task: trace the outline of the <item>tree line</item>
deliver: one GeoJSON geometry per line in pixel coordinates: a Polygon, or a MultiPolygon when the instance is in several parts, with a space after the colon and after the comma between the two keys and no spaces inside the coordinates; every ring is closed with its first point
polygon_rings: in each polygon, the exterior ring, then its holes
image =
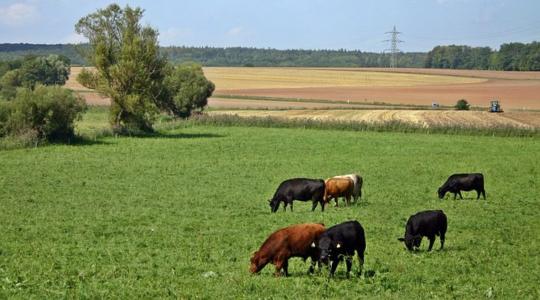
{"type": "MultiPolygon", "coordinates": [[[[259,67],[388,67],[390,63],[390,55],[388,54],[341,49],[337,50],[285,50],[238,47],[223,48],[217,47],[202,47],[171,46],[167,47],[160,47],[160,52],[172,63],[179,64],[190,62],[195,62],[204,66],[259,67]]],[[[42,55],[55,54],[64,56],[69,58],[74,65],[90,65],[83,54],[88,49],[89,45],[58,44],[54,45],[26,44],[0,44],[0,60],[9,60],[22,58],[27,55],[42,55]]],[[[402,67],[422,67],[425,61],[426,53],[416,52],[400,53],[398,57],[398,65],[402,67]]]]}
{"type": "Polygon", "coordinates": [[[499,51],[495,51],[488,47],[473,47],[460,45],[438,46],[429,52],[428,51],[425,64],[426,68],[466,69],[516,71],[540,71],[540,42],[533,42],[531,43],[509,43],[501,45],[499,51]]]}
{"type": "MultiPolygon", "coordinates": [[[[178,64],[189,62],[195,62],[204,66],[263,67],[388,67],[390,63],[390,55],[384,53],[364,52],[357,50],[300,50],[296,49],[288,50],[267,49],[238,47],[225,48],[215,47],[202,47],[170,46],[160,48],[160,53],[173,63],[178,64]]],[[[498,51],[494,50],[489,47],[473,47],[462,45],[437,46],[427,53],[417,52],[398,53],[398,67],[464,69],[527,71],[540,71],[540,42],[531,43],[507,43],[502,45],[498,51]]],[[[21,58],[27,55],[42,55],[55,54],[64,56],[70,59],[73,64],[82,65],[88,65],[87,61],[81,53],[88,49],[89,45],[58,44],[54,45],[26,44],[0,44],[0,60],[9,60],[21,58]]]]}

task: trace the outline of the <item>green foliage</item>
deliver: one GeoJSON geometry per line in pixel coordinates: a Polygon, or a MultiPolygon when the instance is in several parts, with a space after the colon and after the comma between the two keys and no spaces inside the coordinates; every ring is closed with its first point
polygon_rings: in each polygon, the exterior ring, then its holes
{"type": "Polygon", "coordinates": [[[1,132],[3,136],[28,136],[29,133],[40,141],[45,140],[51,141],[56,140],[68,140],[74,136],[74,121],[80,118],[86,107],[83,99],[75,95],[72,91],[56,86],[50,86],[50,87],[38,85],[34,90],[23,88],[18,89],[16,96],[12,101],[3,103],[0,109],[1,132]]]}
{"type": "Polygon", "coordinates": [[[166,59],[159,54],[159,50],[156,30],[139,24],[143,15],[143,9],[126,6],[124,9],[113,3],[105,9],[101,9],[79,20],[75,27],[76,31],[89,39],[92,52],[91,60],[97,71],[98,83],[97,90],[111,99],[110,121],[116,131],[151,131],[153,122],[157,115],[163,99],[162,84],[165,75],[166,59]]]}
{"type": "Polygon", "coordinates": [[[96,73],[93,72],[86,68],[83,68],[77,76],[76,78],[77,82],[81,84],[83,86],[92,89],[97,89],[99,82],[98,84],[99,79],[96,73]]]}
{"type": "MultiPolygon", "coordinates": [[[[124,299],[150,298],[255,299],[414,299],[420,295],[440,299],[481,299],[488,295],[502,299],[538,299],[540,219],[538,213],[540,206],[540,144],[537,138],[508,138],[318,130],[206,126],[187,124],[184,128],[161,133],[147,138],[109,137],[81,146],[56,145],[31,150],[3,151],[0,156],[1,223],[0,248],[0,298],[42,299],[57,298],[101,298],[124,299]],[[273,230],[298,223],[323,222],[328,227],[351,219],[357,219],[366,230],[367,248],[363,275],[345,278],[344,263],[339,266],[335,278],[328,279],[326,270],[312,276],[306,274],[309,264],[293,257],[289,265],[290,278],[274,278],[272,264],[256,276],[248,274],[250,256],[273,230]],[[357,205],[312,211],[309,203],[295,202],[293,211],[270,213],[267,201],[282,180],[300,176],[321,178],[358,171],[364,178],[363,197],[357,205]],[[396,238],[403,236],[406,220],[411,214],[424,209],[443,209],[449,219],[445,250],[428,252],[425,237],[419,252],[409,253],[396,238]],[[475,192],[463,192],[465,200],[437,199],[436,190],[452,172],[484,172],[488,200],[475,201],[475,192]]],[[[353,272],[359,269],[354,257],[353,272]]]]}
{"type": "Polygon", "coordinates": [[[24,87],[32,89],[38,84],[45,85],[63,85],[69,77],[70,71],[69,59],[56,55],[50,55],[46,57],[40,57],[28,56],[21,60],[3,63],[0,72],[0,98],[7,100],[14,98],[18,87],[24,87]]]}
{"type": "Polygon", "coordinates": [[[467,100],[465,99],[462,99],[458,100],[455,106],[456,109],[459,110],[469,110],[470,108],[470,106],[467,100]]]}
{"type": "Polygon", "coordinates": [[[488,47],[474,47],[453,45],[445,46],[437,46],[427,53],[425,67],[430,68],[470,69],[488,69],[510,71],[540,71],[540,43],[534,42],[528,44],[518,43],[514,43],[502,44],[499,51],[493,51],[488,47]]]}
{"type": "Polygon", "coordinates": [[[205,77],[201,66],[197,64],[184,64],[174,68],[171,72],[171,74],[165,78],[165,86],[168,94],[167,99],[170,100],[167,106],[174,115],[184,118],[190,116],[193,110],[198,110],[202,111],[207,104],[207,100],[212,94],[215,88],[215,85],[205,77]]]}
{"type": "MultiPolygon", "coordinates": [[[[40,44],[18,43],[0,43],[0,61],[7,61],[20,60],[29,55],[38,56],[46,56],[53,54],[69,58],[70,62],[77,65],[84,65],[88,63],[81,54],[81,49],[86,49],[88,45],[82,44],[78,45],[74,44],[40,44]]],[[[1,74],[1,66],[0,68],[0,76],[1,74]]]]}
{"type": "MultiPolygon", "coordinates": [[[[390,55],[356,50],[305,50],[297,49],[293,50],[263,49],[240,47],[221,48],[213,47],[203,47],[172,46],[159,48],[161,52],[172,62],[178,64],[195,61],[205,66],[246,66],[269,67],[285,66],[290,67],[388,67],[390,62],[390,55]]],[[[20,58],[28,54],[42,55],[47,54],[61,54],[69,57],[73,63],[81,65],[91,63],[93,59],[84,59],[80,52],[87,52],[89,45],[75,45],[71,44],[59,45],[17,44],[0,44],[0,60],[20,58]]],[[[401,67],[422,67],[427,53],[413,52],[408,53],[400,53],[397,64],[401,67]]]]}
{"type": "Polygon", "coordinates": [[[70,64],[69,59],[55,55],[50,55],[46,57],[43,56],[32,59],[28,59],[24,62],[19,70],[21,85],[32,89],[38,84],[49,85],[64,85],[68,78],[70,73],[70,64]]]}

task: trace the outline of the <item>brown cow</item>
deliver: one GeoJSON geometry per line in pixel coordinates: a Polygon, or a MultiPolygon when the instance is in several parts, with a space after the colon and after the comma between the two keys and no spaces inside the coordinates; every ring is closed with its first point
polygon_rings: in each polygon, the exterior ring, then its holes
{"type": "Polygon", "coordinates": [[[354,187],[354,182],[349,178],[340,178],[332,177],[334,178],[329,178],[325,180],[325,193],[323,199],[324,203],[328,203],[334,198],[336,202],[336,206],[338,206],[338,197],[345,197],[347,205],[350,204],[350,200],[353,193],[354,187]]]}
{"type": "Polygon", "coordinates": [[[288,259],[292,257],[300,257],[304,259],[311,258],[311,265],[309,269],[310,274],[314,271],[314,266],[318,259],[318,249],[312,245],[325,230],[324,224],[318,224],[308,223],[295,225],[280,229],[271,234],[265,241],[257,252],[255,252],[251,258],[250,273],[257,273],[263,269],[268,263],[274,264],[276,269],[275,274],[277,276],[281,275],[280,270],[283,269],[285,276],[288,276],[288,259]]]}

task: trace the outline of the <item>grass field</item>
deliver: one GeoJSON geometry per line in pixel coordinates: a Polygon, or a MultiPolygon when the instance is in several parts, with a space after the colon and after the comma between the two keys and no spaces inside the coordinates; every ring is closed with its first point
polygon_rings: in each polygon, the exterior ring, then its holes
{"type": "MultiPolygon", "coordinates": [[[[41,148],[0,152],[0,229],[0,298],[158,298],[306,298],[357,299],[362,297],[404,299],[419,298],[499,298],[536,299],[540,298],[540,217],[540,141],[536,138],[511,138],[339,131],[329,130],[194,126],[180,126],[151,137],[108,137],[78,145],[54,145],[41,148]],[[309,264],[293,258],[289,267],[291,277],[275,279],[272,266],[267,266],[258,277],[248,274],[249,258],[272,231],[291,224],[322,221],[328,226],[352,219],[359,220],[366,230],[367,250],[363,276],[346,279],[342,264],[335,279],[328,280],[326,273],[310,276],[305,274],[309,264]],[[266,201],[283,179],[300,176],[320,178],[357,171],[365,179],[364,197],[358,205],[311,212],[309,203],[296,203],[294,212],[271,213],[266,201]],[[409,215],[424,209],[443,209],[450,219],[445,250],[427,253],[425,240],[419,253],[409,253],[396,239],[403,235],[405,222],[409,215]],[[436,188],[453,172],[484,172],[488,200],[473,201],[474,193],[466,193],[465,200],[436,200],[436,188]]],[[[104,128],[105,110],[92,109],[77,129],[85,134],[104,128]]]]}

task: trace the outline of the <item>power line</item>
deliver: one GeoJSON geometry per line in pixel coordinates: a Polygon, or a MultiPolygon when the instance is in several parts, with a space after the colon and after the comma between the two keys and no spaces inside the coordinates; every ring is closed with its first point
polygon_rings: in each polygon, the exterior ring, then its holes
{"type": "Polygon", "coordinates": [[[397,46],[398,43],[402,43],[403,41],[398,39],[398,35],[403,33],[402,32],[398,32],[395,25],[394,24],[393,30],[385,33],[386,34],[390,34],[391,38],[383,42],[390,42],[390,47],[389,49],[385,49],[385,51],[390,51],[391,53],[390,67],[392,68],[396,68],[397,66],[397,56],[400,51],[401,51],[397,46]]]}

